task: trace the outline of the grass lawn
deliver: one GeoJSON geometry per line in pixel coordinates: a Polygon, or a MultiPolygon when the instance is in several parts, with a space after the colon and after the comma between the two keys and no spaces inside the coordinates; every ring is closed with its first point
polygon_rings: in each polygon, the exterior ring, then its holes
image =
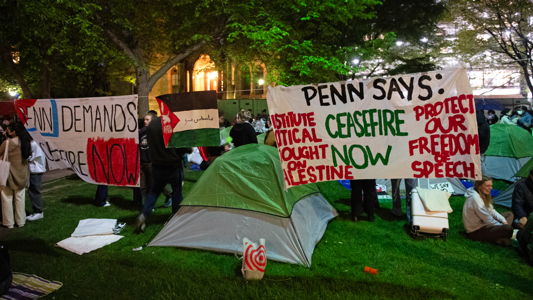
{"type": "MultiPolygon", "coordinates": [[[[9,247],[13,271],[33,274],[63,283],[63,287],[50,295],[50,299],[343,299],[533,299],[533,270],[513,248],[470,241],[466,237],[461,218],[464,197],[451,197],[451,205],[454,211],[450,216],[450,233],[447,243],[439,239],[410,238],[405,220],[395,219],[390,212],[391,203],[383,203],[374,223],[363,222],[353,223],[347,219],[349,191],[344,189],[336,182],[321,183],[321,189],[342,215],[331,221],[322,239],[316,246],[310,269],[302,266],[268,261],[264,280],[255,282],[245,282],[240,273],[241,262],[235,255],[166,247],[149,247],[137,252],[131,250],[148,242],[168,219],[171,209],[162,208],[163,196],[159,199],[156,210],[149,220],[146,234],[133,235],[134,221],[139,207],[132,205],[132,189],[111,187],[108,194],[111,207],[99,208],[92,205],[96,187],[75,178],[64,178],[44,183],[43,187],[45,219],[26,223],[25,227],[12,229],[2,237],[1,243],[9,247]],[[88,218],[116,218],[128,224],[121,234],[124,238],[113,244],[81,256],[54,246],[58,242],[70,236],[80,220],[88,218]],[[379,275],[372,275],[362,272],[365,266],[379,269],[379,275]]],[[[184,190],[185,196],[202,172],[186,172],[184,190]]]]}

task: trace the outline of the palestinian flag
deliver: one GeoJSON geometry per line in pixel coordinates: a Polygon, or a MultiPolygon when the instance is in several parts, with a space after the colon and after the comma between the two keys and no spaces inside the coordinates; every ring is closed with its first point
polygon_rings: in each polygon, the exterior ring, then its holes
{"type": "Polygon", "coordinates": [[[217,104],[216,91],[203,91],[197,92],[169,94],[156,97],[160,111],[164,138],[167,148],[197,147],[206,146],[220,146],[219,120],[217,104]]]}

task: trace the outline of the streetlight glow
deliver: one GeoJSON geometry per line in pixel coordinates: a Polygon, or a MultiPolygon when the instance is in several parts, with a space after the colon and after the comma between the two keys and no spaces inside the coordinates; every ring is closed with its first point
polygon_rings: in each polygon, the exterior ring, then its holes
{"type": "Polygon", "coordinates": [[[263,85],[264,84],[264,80],[263,79],[259,79],[258,82],[259,85],[263,85]]]}
{"type": "Polygon", "coordinates": [[[353,62],[353,64],[359,64],[360,61],[358,59],[354,59],[353,62]]]}
{"type": "Polygon", "coordinates": [[[9,93],[11,97],[12,95],[12,97],[16,95],[16,91],[14,91],[10,90],[9,93]]]}

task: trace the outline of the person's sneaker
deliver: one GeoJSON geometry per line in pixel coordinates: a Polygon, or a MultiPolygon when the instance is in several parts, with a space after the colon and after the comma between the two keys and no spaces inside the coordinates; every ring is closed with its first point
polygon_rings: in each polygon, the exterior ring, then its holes
{"type": "Polygon", "coordinates": [[[140,213],[136,220],[135,231],[135,233],[141,233],[145,231],[146,226],[145,222],[146,218],[145,218],[144,214],[140,213]]]}
{"type": "Polygon", "coordinates": [[[110,203],[106,201],[106,204],[102,207],[108,207],[112,205],[110,203]]]}
{"type": "Polygon", "coordinates": [[[172,206],[172,198],[170,197],[165,201],[164,206],[166,208],[168,208],[172,206]]]}
{"type": "Polygon", "coordinates": [[[28,216],[27,215],[27,220],[29,221],[33,221],[41,219],[45,218],[44,217],[44,213],[40,212],[42,213],[34,213],[28,216]]]}

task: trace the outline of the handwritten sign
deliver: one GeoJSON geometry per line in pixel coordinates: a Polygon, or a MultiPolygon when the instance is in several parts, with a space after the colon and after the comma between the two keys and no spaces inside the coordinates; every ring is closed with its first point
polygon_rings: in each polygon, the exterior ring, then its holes
{"type": "Polygon", "coordinates": [[[137,94],[128,96],[90,98],[76,99],[32,99],[16,100],[15,105],[19,117],[32,137],[41,147],[45,154],[50,169],[70,168],[86,182],[105,185],[130,186],[139,186],[139,167],[137,105],[137,94]]]}
{"type": "Polygon", "coordinates": [[[481,175],[477,129],[473,96],[466,72],[462,67],[434,72],[313,85],[285,87],[281,86],[269,87],[267,99],[287,187],[316,182],[343,179],[434,178],[451,177],[479,179],[481,175]]]}
{"type": "Polygon", "coordinates": [[[444,183],[441,183],[431,184],[430,183],[429,188],[435,190],[439,190],[447,192],[451,194],[455,194],[455,191],[452,185],[448,182],[444,183]]]}

